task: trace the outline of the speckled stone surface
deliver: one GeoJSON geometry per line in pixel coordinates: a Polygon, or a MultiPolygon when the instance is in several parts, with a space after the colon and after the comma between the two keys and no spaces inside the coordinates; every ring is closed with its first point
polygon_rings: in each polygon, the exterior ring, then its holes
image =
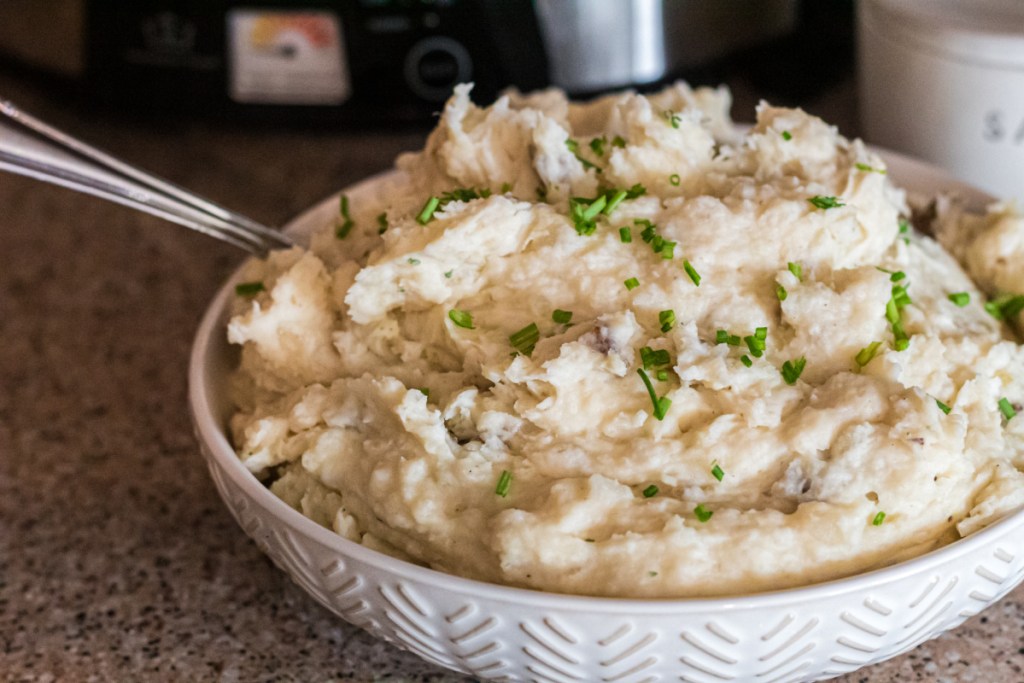
{"type": "MultiPolygon", "coordinates": [[[[0,681],[25,681],[469,681],[380,642],[329,614],[292,584],[242,533],[219,500],[192,437],[186,403],[186,365],[191,337],[207,301],[242,256],[232,248],[119,207],[9,175],[0,177],[0,681]]],[[[62,103],[60,96],[0,71],[0,92],[47,119],[165,177],[269,223],[280,223],[337,188],[389,166],[394,153],[420,145],[421,135],[235,128],[219,124],[154,122],[96,112],[62,103]]],[[[1024,591],[1018,590],[983,615],[907,655],[840,679],[844,683],[877,683],[895,681],[1018,683],[1024,680],[1024,591]]],[[[852,87],[816,103],[822,112],[852,128],[852,87]]]]}

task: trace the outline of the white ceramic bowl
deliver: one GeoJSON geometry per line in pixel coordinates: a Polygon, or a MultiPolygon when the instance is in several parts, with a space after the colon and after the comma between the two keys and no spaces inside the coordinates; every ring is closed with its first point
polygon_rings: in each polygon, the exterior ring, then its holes
{"type": "MultiPolygon", "coordinates": [[[[197,333],[190,364],[190,401],[197,437],[219,493],[245,532],[313,598],[342,618],[433,663],[482,678],[511,681],[599,681],[635,683],[669,680],[708,683],[727,681],[792,682],[824,679],[893,657],[957,625],[1004,596],[1024,578],[1024,512],[1020,512],[965,539],[915,559],[858,576],[792,590],[716,599],[614,599],[561,595],[493,585],[448,575],[392,558],[349,541],[307,519],[274,496],[248,472],[235,455],[224,430],[231,408],[224,389],[239,354],[227,344],[225,327],[235,279],[231,279],[213,300],[197,333]]],[[[934,167],[891,153],[885,153],[892,177],[913,192],[957,191],[982,204],[991,198],[962,185],[934,167]]],[[[302,215],[287,227],[297,236],[334,218],[337,204],[333,197],[302,215]]],[[[386,190],[387,175],[351,187],[350,196],[386,190]]]]}

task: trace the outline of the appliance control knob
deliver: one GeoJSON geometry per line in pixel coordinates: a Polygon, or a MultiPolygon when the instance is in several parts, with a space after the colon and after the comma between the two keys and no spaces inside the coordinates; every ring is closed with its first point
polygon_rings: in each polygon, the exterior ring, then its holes
{"type": "Polygon", "coordinates": [[[425,100],[438,102],[443,101],[450,95],[453,85],[472,79],[472,61],[468,51],[462,44],[451,38],[442,36],[432,36],[418,41],[410,50],[405,59],[404,74],[407,84],[416,95],[425,100]]]}

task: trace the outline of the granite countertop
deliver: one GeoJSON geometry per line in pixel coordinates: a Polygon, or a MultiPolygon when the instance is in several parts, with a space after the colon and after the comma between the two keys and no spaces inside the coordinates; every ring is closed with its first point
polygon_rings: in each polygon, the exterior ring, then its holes
{"type": "MultiPolygon", "coordinates": [[[[192,435],[186,402],[186,368],[191,339],[206,303],[242,257],[232,247],[96,199],[9,175],[0,175],[0,490],[0,681],[467,681],[377,640],[331,615],[289,581],[240,530],[218,498],[192,435]]],[[[395,153],[421,145],[422,134],[250,129],[214,123],[153,121],[122,115],[102,115],[64,102],[51,91],[0,71],[0,92],[40,116],[158,174],[265,222],[278,224],[341,186],[388,167],[395,153]]],[[[1019,590],[960,628],[904,656],[837,680],[847,683],[926,681],[1018,682],[1024,679],[1024,590],[1019,590]]],[[[850,86],[844,92],[815,104],[852,128],[850,86]]],[[[754,98],[740,88],[739,105],[749,106],[754,98]]]]}

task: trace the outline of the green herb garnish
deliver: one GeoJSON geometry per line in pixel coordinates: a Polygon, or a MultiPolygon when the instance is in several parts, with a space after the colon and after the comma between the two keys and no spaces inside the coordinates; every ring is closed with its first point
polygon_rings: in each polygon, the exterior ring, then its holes
{"type": "Polygon", "coordinates": [[[658,486],[651,484],[645,488],[642,492],[643,498],[650,498],[658,494],[659,490],[658,486]]]}
{"type": "Polygon", "coordinates": [[[863,348],[855,355],[855,360],[859,367],[865,367],[876,355],[878,350],[881,345],[881,341],[876,341],[863,348]]]}
{"type": "Polygon", "coordinates": [[[739,346],[741,342],[741,338],[737,335],[730,334],[727,330],[719,329],[716,333],[716,344],[726,344],[734,346],[739,346]]]}
{"type": "Polygon", "coordinates": [[[688,260],[683,260],[683,266],[684,270],[694,284],[694,285],[699,287],[701,281],[701,277],[694,268],[688,260]]]}
{"type": "Polygon", "coordinates": [[[799,281],[803,281],[803,275],[802,264],[799,262],[787,262],[787,268],[799,281]]]}
{"type": "Polygon", "coordinates": [[[573,312],[560,309],[556,309],[552,314],[552,318],[553,322],[561,324],[568,324],[572,321],[573,312]]]}
{"type": "Polygon", "coordinates": [[[833,208],[837,208],[845,206],[839,199],[833,196],[826,196],[818,195],[808,199],[808,201],[818,209],[825,210],[833,208]]]}
{"type": "Polygon", "coordinates": [[[668,332],[676,322],[676,317],[673,309],[659,311],[659,322],[661,326],[660,328],[663,333],[668,332]]]}
{"type": "Polygon", "coordinates": [[[613,138],[611,143],[613,147],[622,148],[626,147],[626,140],[621,136],[617,135],[613,138]]]}
{"type": "Polygon", "coordinates": [[[378,230],[378,234],[382,234],[387,231],[388,226],[386,212],[383,212],[377,216],[378,230]]]}
{"type": "Polygon", "coordinates": [[[607,142],[607,139],[603,136],[601,137],[592,139],[589,144],[590,149],[598,156],[600,157],[604,155],[604,146],[607,142]]]}
{"type": "Polygon", "coordinates": [[[1007,398],[1005,396],[999,400],[998,405],[1000,411],[1007,421],[1013,419],[1017,414],[1015,409],[1007,398]]]}
{"type": "Polygon", "coordinates": [[[681,182],[680,174],[673,174],[669,176],[669,181],[671,185],[675,186],[679,186],[681,182]]]}
{"type": "Polygon", "coordinates": [[[725,473],[716,461],[711,468],[711,473],[714,478],[720,482],[724,479],[725,473]]]}
{"type": "Polygon", "coordinates": [[[632,234],[631,230],[628,226],[624,226],[619,228],[620,241],[623,243],[632,243],[632,234]]]}
{"type": "Polygon", "coordinates": [[[503,498],[508,496],[512,479],[512,473],[507,470],[503,470],[500,475],[495,489],[495,493],[503,498]]]}
{"type": "Polygon", "coordinates": [[[871,166],[863,163],[856,163],[855,166],[857,169],[866,172],[873,172],[885,175],[887,172],[885,169],[877,168],[871,166]]]}
{"type": "Polygon", "coordinates": [[[508,337],[512,346],[518,351],[528,357],[531,356],[536,344],[539,340],[539,329],[536,323],[531,323],[508,337]]]}
{"type": "Polygon", "coordinates": [[[265,291],[265,287],[263,281],[253,281],[251,282],[240,283],[235,286],[235,293],[239,296],[250,297],[254,296],[260,292],[265,291]]]}
{"type": "Polygon", "coordinates": [[[435,212],[438,208],[441,202],[440,198],[436,196],[432,196],[427,200],[417,218],[417,220],[421,225],[425,225],[432,219],[435,212]]]}
{"type": "Polygon", "coordinates": [[[936,399],[936,403],[938,407],[944,414],[948,415],[951,411],[951,407],[940,400],[936,399]]]}
{"type": "Polygon", "coordinates": [[[970,294],[967,292],[956,292],[948,295],[948,299],[957,306],[961,308],[967,306],[970,302],[970,294]]]}
{"type": "Polygon", "coordinates": [[[1024,295],[1005,294],[985,303],[984,306],[985,310],[997,320],[1012,320],[1024,310],[1024,295]]]}
{"type": "Polygon", "coordinates": [[[776,287],[776,295],[779,301],[784,301],[788,298],[788,293],[784,286],[777,284],[776,287]]]}
{"type": "Polygon", "coordinates": [[[653,405],[653,416],[660,421],[663,420],[672,402],[668,397],[657,397],[653,384],[643,368],[638,368],[637,371],[641,378],[647,390],[653,405]]]}
{"type": "Polygon", "coordinates": [[[758,358],[762,356],[766,348],[767,327],[760,327],[755,329],[755,334],[743,338],[752,355],[758,358]]]}
{"type": "Polygon", "coordinates": [[[694,513],[697,518],[701,523],[705,523],[710,520],[713,515],[713,511],[709,510],[702,504],[698,504],[694,509],[694,513]]]}
{"type": "Polygon", "coordinates": [[[624,281],[624,284],[627,290],[632,290],[638,287],[640,284],[637,278],[631,277],[624,281]]]}
{"type": "Polygon", "coordinates": [[[475,329],[474,327],[472,315],[468,312],[458,309],[451,309],[448,314],[449,317],[454,324],[465,329],[475,329]]]}
{"type": "Polygon", "coordinates": [[[336,230],[335,234],[338,239],[343,239],[347,237],[354,225],[349,212],[349,201],[347,195],[342,194],[340,198],[339,209],[340,216],[344,219],[343,223],[336,230]]]}
{"type": "Polygon", "coordinates": [[[881,511],[875,515],[872,521],[872,526],[881,526],[886,518],[886,513],[881,511]]]}
{"type": "Polygon", "coordinates": [[[664,113],[665,117],[669,123],[674,129],[678,129],[680,125],[681,118],[678,114],[673,112],[667,109],[664,113]]]}
{"type": "Polygon", "coordinates": [[[643,346],[639,352],[642,366],[644,370],[650,370],[670,365],[672,361],[669,351],[663,349],[655,350],[647,346],[643,346]]]}
{"type": "Polygon", "coordinates": [[[781,369],[781,373],[785,381],[789,385],[794,385],[804,370],[806,363],[806,358],[802,356],[794,361],[785,361],[781,369]]]}
{"type": "Polygon", "coordinates": [[[740,360],[747,368],[752,367],[753,362],[748,356],[744,355],[740,356],[740,360]]]}
{"type": "Polygon", "coordinates": [[[781,136],[784,140],[789,141],[792,139],[792,135],[789,130],[785,130],[781,132],[781,136]]]}

